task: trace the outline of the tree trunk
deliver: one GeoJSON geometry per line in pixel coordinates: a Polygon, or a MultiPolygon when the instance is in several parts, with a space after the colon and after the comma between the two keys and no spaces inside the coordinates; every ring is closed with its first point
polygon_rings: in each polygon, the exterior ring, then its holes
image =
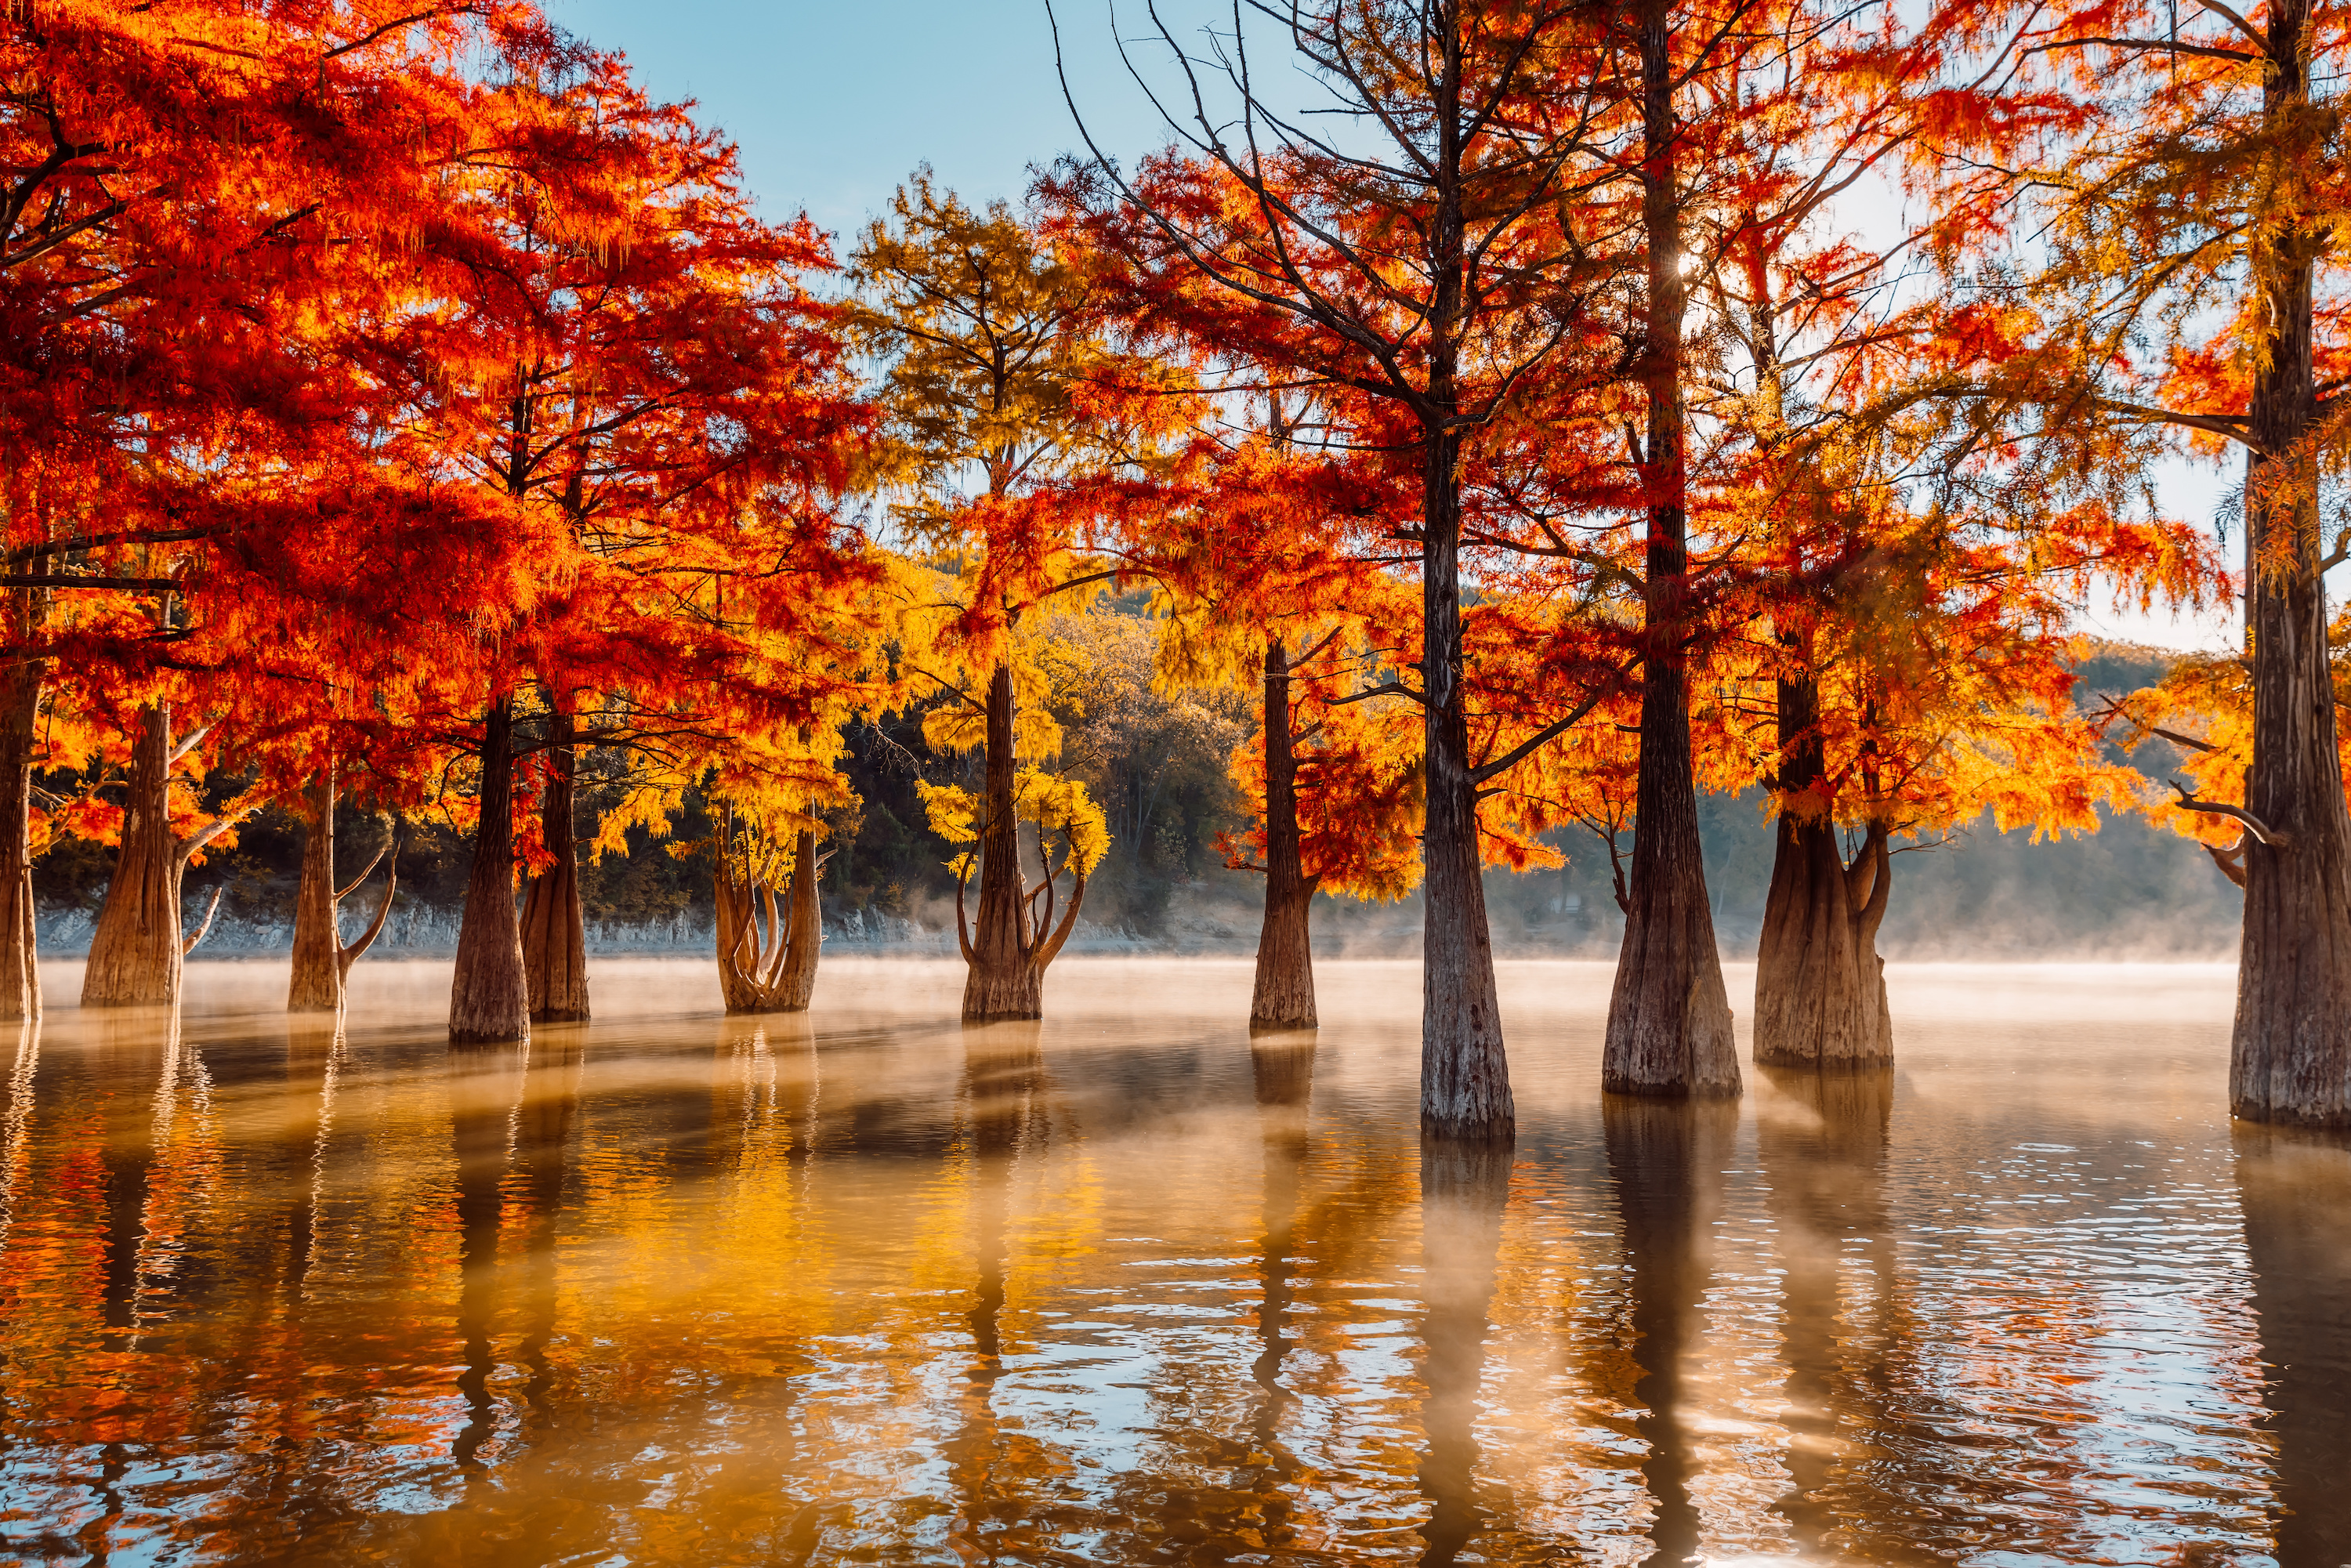
{"type": "Polygon", "coordinates": [[[1311,947],[1310,917],[1316,880],[1302,873],[1296,795],[1296,765],[1291,735],[1287,650],[1280,637],[1269,640],[1264,665],[1263,714],[1266,757],[1266,841],[1267,886],[1250,1018],[1251,1031],[1315,1029],[1317,1020],[1311,947]]]}
{"type": "MultiPolygon", "coordinates": [[[[2307,442],[2315,410],[2313,357],[2313,236],[2298,225],[2257,254],[2254,277],[2264,294],[2269,333],[2251,401],[2249,431],[2257,449],[2247,473],[2247,599],[2252,660],[2254,736],[2245,808],[2263,827],[2244,844],[2244,910],[2231,1076],[2231,1111],[2247,1120],[2351,1125],[2351,819],[2345,805],[2319,552],[2316,476],[2307,442]]],[[[2307,0],[2287,0],[2273,8],[2267,25],[2272,56],[2266,98],[2273,124],[2307,111],[2307,0]]]]}
{"type": "Polygon", "coordinates": [[[1423,1134],[1442,1138],[1505,1140],[1515,1135],[1514,1106],[1501,1031],[1481,873],[1476,779],[1470,758],[1461,654],[1459,452],[1458,371],[1465,298],[1461,138],[1462,43],[1458,17],[1447,28],[1437,92],[1437,189],[1429,240],[1433,287],[1426,394],[1423,542],[1424,633],[1421,667],[1426,786],[1424,836],[1424,1000],[1421,1111],[1423,1134]]]}
{"type": "Polygon", "coordinates": [[[796,841],[793,870],[785,907],[786,947],[777,986],[781,1011],[802,1012],[810,1006],[820,949],[821,932],[819,894],[820,861],[815,830],[804,829],[796,841]]]}
{"type": "Polygon", "coordinates": [[[542,839],[554,862],[546,872],[528,880],[521,924],[530,1020],[536,1022],[587,1021],[590,1013],[584,949],[584,919],[579,879],[575,821],[577,756],[571,714],[557,706],[550,716],[549,756],[551,768],[542,809],[542,839]]]}
{"type": "Polygon", "coordinates": [[[1625,932],[1606,1026],[1603,1087],[1611,1092],[1698,1097],[1736,1095],[1740,1083],[1732,1021],[1712,926],[1698,829],[1687,696],[1687,576],[1685,433],[1681,378],[1686,287],[1681,273],[1680,214],[1673,159],[1677,126],[1672,97],[1671,6],[1667,0],[1644,0],[1640,18],[1645,97],[1644,217],[1648,244],[1648,307],[1644,378],[1646,382],[1648,441],[1643,476],[1649,494],[1645,591],[1645,657],[1635,843],[1625,932]]]}
{"type": "MultiPolygon", "coordinates": [[[[1783,809],[1777,821],[1775,858],[1759,948],[1756,982],[1754,1060],[1760,1064],[1843,1069],[1881,1066],[1892,1061],[1891,1028],[1883,970],[1874,942],[1890,894],[1890,859],[1884,825],[1872,821],[1860,856],[1847,867],[1832,821],[1792,815],[1783,809]]],[[[1824,771],[1814,684],[1783,679],[1779,684],[1780,786],[1783,795],[1797,795],[1819,782],[1824,771]]]]}
{"type": "Polygon", "coordinates": [[[984,821],[980,840],[980,898],[970,941],[969,969],[961,1016],[968,1021],[1041,1017],[1041,976],[1030,958],[1037,941],[1031,936],[1025,883],[1019,865],[1019,840],[1016,810],[1015,700],[1010,664],[1000,661],[992,674],[987,700],[984,821]]]}
{"type": "Polygon", "coordinates": [[[31,874],[30,795],[41,681],[40,664],[25,659],[0,669],[0,1021],[39,1018],[41,1008],[31,874]]]}
{"type": "Polygon", "coordinates": [[[158,703],[142,708],[133,747],[119,852],[88,958],[81,1003],[86,1008],[172,1004],[180,998],[183,953],[179,906],[183,864],[167,817],[172,741],[170,705],[158,703]]]}
{"type": "Polygon", "coordinates": [[[308,806],[295,918],[287,1008],[289,1012],[339,1010],[343,1001],[341,952],[335,878],[335,818],[337,792],[333,764],[329,762],[308,792],[308,806]]]}
{"type": "Polygon", "coordinates": [[[503,695],[492,702],[486,715],[481,754],[480,813],[453,979],[449,1032],[452,1043],[488,1043],[528,1039],[529,1000],[514,885],[512,831],[512,703],[503,695]]]}
{"type": "Polygon", "coordinates": [[[797,835],[793,865],[779,908],[774,885],[762,881],[747,849],[741,855],[742,876],[737,877],[727,830],[722,830],[716,890],[718,960],[726,1010],[731,1014],[758,1014],[804,1011],[812,997],[821,937],[819,880],[823,858],[818,854],[815,831],[811,828],[797,835]]]}

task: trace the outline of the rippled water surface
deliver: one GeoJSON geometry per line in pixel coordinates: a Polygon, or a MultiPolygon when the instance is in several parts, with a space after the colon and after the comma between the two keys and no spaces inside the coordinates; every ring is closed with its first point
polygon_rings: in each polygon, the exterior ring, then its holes
{"type": "Polygon", "coordinates": [[[363,966],[345,1025],[284,1017],[282,967],[197,965],[180,1017],[58,1010],[11,1045],[0,1167],[0,1561],[593,1563],[1573,1562],[2351,1563],[2351,1145],[2232,1128],[2223,1112],[2231,972],[2191,967],[1907,967],[1892,976],[1901,1066],[1886,1079],[1750,1073],[1736,1109],[1604,1103],[1596,1090],[1605,966],[1522,963],[1502,969],[1520,1137],[1499,1157],[1422,1151],[1416,1124],[1418,975],[1409,965],[1327,964],[1320,1039],[1250,1049],[1246,963],[1065,959],[1051,974],[1043,1025],[960,1027],[959,966],[830,960],[806,1018],[725,1019],[708,964],[607,962],[596,973],[597,1023],[542,1030],[526,1050],[453,1051],[443,1042],[445,966],[363,966]]]}

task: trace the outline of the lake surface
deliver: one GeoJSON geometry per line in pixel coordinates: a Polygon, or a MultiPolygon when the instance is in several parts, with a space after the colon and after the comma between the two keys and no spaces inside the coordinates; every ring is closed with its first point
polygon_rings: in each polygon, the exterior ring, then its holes
{"type": "Polygon", "coordinates": [[[1759,1073],[1736,1108],[1603,1103],[1596,1085],[1607,967],[1521,962],[1501,967],[1520,1136],[1500,1157],[1424,1152],[1416,1133],[1418,970],[1408,964],[1325,964],[1319,1040],[1251,1051],[1245,962],[1064,959],[1050,976],[1042,1026],[959,1026],[959,964],[829,960],[805,1018],[726,1019],[708,962],[602,962],[593,1025],[544,1029],[527,1049],[451,1051],[444,1041],[446,965],[361,966],[344,1026],[283,1016],[283,966],[195,965],[180,1016],[59,1010],[0,1054],[7,1071],[0,1161],[0,1561],[33,1563],[2351,1563],[2351,1145],[2231,1126],[2223,1108],[2231,971],[2201,967],[1897,967],[1891,976],[1901,1066],[1884,1079],[1759,1073]]]}

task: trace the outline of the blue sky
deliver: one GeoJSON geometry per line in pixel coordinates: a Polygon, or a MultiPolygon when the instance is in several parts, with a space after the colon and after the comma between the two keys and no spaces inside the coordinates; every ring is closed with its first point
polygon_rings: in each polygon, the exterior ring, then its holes
{"type": "MultiPolygon", "coordinates": [[[[750,187],[772,218],[805,209],[821,225],[845,235],[878,209],[916,164],[927,160],[943,181],[970,198],[1019,195],[1029,166],[1080,146],[1056,74],[1052,37],[1043,0],[547,0],[554,21],[589,42],[626,52],[640,79],[657,98],[698,99],[703,121],[721,127],[739,143],[750,187]]],[[[1114,55],[1106,0],[1062,0],[1061,20],[1082,106],[1111,150],[1127,158],[1164,141],[1164,124],[1127,80],[1114,55]]]]}

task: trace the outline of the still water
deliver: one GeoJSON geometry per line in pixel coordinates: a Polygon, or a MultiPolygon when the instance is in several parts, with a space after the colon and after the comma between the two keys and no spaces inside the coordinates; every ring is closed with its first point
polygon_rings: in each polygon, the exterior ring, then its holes
{"type": "Polygon", "coordinates": [[[1503,966],[1520,1137],[1499,1158],[1423,1153],[1416,1125],[1418,974],[1411,965],[1326,964],[1319,1040],[1250,1050],[1245,962],[1063,960],[1041,1026],[960,1027],[958,965],[830,960],[804,1019],[725,1019],[708,963],[605,962],[593,1026],[544,1029],[527,1049],[452,1051],[442,1039],[446,966],[362,966],[345,1025],[284,1017],[282,967],[197,965],[180,1017],[58,1011],[0,1055],[7,1070],[0,1170],[0,1559],[10,1562],[803,1563],[2351,1563],[2351,1145],[2231,1127],[2223,1111],[2231,971],[2190,967],[1897,967],[1892,980],[1902,1065],[1885,1079],[1756,1074],[1735,1109],[1603,1103],[1595,1085],[1607,967],[1556,962],[1503,966]]]}

